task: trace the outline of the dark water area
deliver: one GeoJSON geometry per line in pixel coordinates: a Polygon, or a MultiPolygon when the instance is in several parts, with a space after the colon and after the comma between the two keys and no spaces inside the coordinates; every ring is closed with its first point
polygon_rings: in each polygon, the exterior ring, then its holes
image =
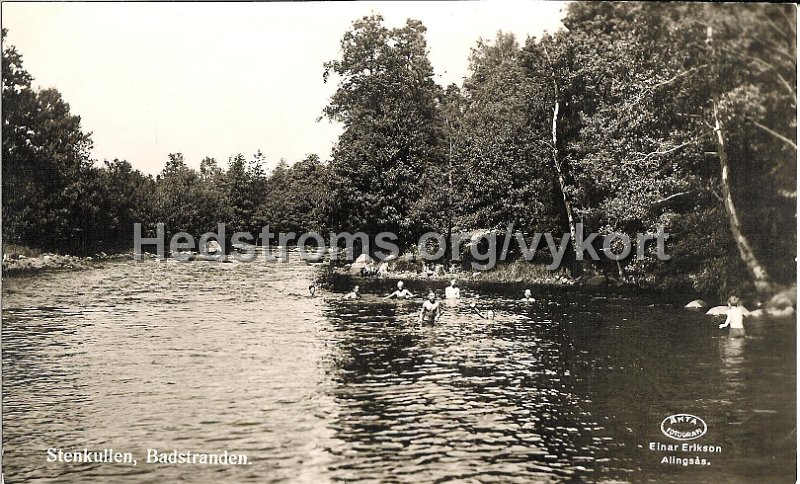
{"type": "MultiPolygon", "coordinates": [[[[796,463],[796,331],[793,319],[746,320],[747,337],[735,339],[716,327],[722,320],[683,309],[684,298],[589,293],[584,290],[535,289],[533,304],[516,299],[520,287],[462,283],[463,301],[446,305],[439,325],[422,327],[417,321],[421,298],[402,302],[382,300],[395,281],[361,281],[362,299],[343,301],[340,292],[324,291],[310,299],[305,292],[317,269],[297,260],[284,264],[138,263],[122,261],[83,271],[4,280],[3,290],[3,465],[6,482],[325,482],[329,481],[444,482],[794,482],[796,463]],[[720,452],[650,450],[651,444],[682,444],[661,433],[663,419],[681,412],[699,416],[707,425],[707,434],[689,443],[720,447],[720,452]],[[250,466],[145,464],[146,449],[246,453],[250,466]],[[46,462],[46,449],[80,450],[84,448],[129,451],[138,458],[138,465],[46,462]],[[708,465],[685,465],[669,457],[706,459],[708,465]],[[468,306],[472,301],[482,313],[492,308],[495,319],[483,319],[468,306]]],[[[442,292],[442,282],[418,281],[407,284],[418,295],[430,287],[442,292]]]]}

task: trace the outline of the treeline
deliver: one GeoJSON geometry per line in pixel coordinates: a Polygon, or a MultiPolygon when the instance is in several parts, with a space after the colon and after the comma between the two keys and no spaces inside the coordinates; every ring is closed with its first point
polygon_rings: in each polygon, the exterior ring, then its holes
{"type": "Polygon", "coordinates": [[[326,64],[326,78],[335,77],[339,86],[324,113],[345,125],[330,164],[333,219],[337,228],[366,227],[373,233],[388,229],[408,236],[408,244],[428,229],[444,233],[515,226],[526,232],[570,233],[574,243],[577,223],[598,234],[656,232],[660,225],[671,235],[669,264],[655,259],[600,262],[595,268],[636,284],[726,293],[754,287],[762,292],[795,279],[796,206],[796,11],[793,5],[693,4],[578,2],[569,5],[563,31],[521,43],[511,35],[499,33],[493,41],[480,40],[470,55],[471,72],[461,86],[437,86],[427,55],[424,25],[411,19],[401,28],[387,28],[379,15],[359,19],[341,41],[341,58],[326,64]]]}
{"type": "MultiPolygon", "coordinates": [[[[341,57],[324,64],[324,82],[335,82],[338,88],[322,112],[345,128],[328,162],[313,157],[266,172],[263,155],[232,157],[223,169],[214,159],[203,160],[199,171],[189,168],[180,154],[172,154],[158,177],[143,176],[126,162],[115,160],[98,168],[89,159],[90,138],[55,90],[34,91],[13,46],[3,52],[3,237],[13,243],[77,253],[131,247],[133,222],[166,222],[168,233],[180,230],[200,234],[225,221],[230,229],[256,232],[267,223],[276,231],[394,232],[410,248],[424,232],[452,233],[506,228],[510,224],[527,233],[575,234],[576,223],[582,222],[586,232],[635,234],[663,229],[670,234],[667,263],[655,259],[599,262],[592,267],[631,283],[723,293],[755,287],[763,291],[795,279],[796,213],[796,11],[793,5],[620,3],[570,3],[562,31],[521,41],[501,32],[492,41],[480,40],[470,54],[470,73],[462,85],[438,86],[428,56],[424,25],[411,19],[399,28],[386,27],[380,14],[358,19],[341,40],[341,57]]],[[[586,267],[573,260],[566,262],[574,272],[586,267]]]]}
{"type": "Polygon", "coordinates": [[[248,159],[242,153],[232,157],[222,166],[213,158],[202,159],[199,170],[189,167],[181,152],[169,154],[163,170],[155,177],[134,170],[130,162],[116,159],[97,164],[90,158],[91,134],[81,132],[80,117],[70,113],[69,106],[55,89],[35,90],[31,84],[33,77],[23,68],[22,57],[12,45],[3,49],[3,161],[2,165],[3,243],[65,253],[83,255],[131,249],[134,238],[134,223],[142,223],[144,237],[155,237],[157,222],[164,223],[167,237],[181,230],[196,235],[217,230],[217,223],[225,223],[228,237],[238,230],[258,234],[267,223],[276,231],[324,230],[318,220],[324,220],[328,169],[315,154],[290,166],[283,160],[268,173],[264,156],[260,151],[248,159]]]}

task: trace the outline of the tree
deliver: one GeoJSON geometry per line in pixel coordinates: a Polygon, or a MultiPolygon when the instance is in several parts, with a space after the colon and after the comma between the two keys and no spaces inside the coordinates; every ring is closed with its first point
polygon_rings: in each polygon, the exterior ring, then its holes
{"type": "Polygon", "coordinates": [[[372,236],[383,231],[394,232],[409,242],[412,223],[410,215],[413,203],[420,195],[420,178],[424,166],[442,157],[436,129],[436,100],[440,90],[433,80],[433,70],[428,60],[424,26],[419,21],[408,20],[402,28],[388,29],[379,14],[356,20],[341,41],[342,58],[325,63],[325,82],[334,74],[339,78],[337,89],[324,110],[326,117],[343,123],[344,130],[335,147],[331,164],[332,214],[336,229],[363,230],[372,236]]]}
{"type": "Polygon", "coordinates": [[[290,167],[284,160],[277,166],[267,181],[269,195],[261,205],[259,217],[269,223],[272,232],[293,232],[299,235],[306,232],[324,234],[326,227],[328,196],[328,184],[327,167],[319,160],[318,156],[312,154],[290,167]]]}
{"type": "Polygon", "coordinates": [[[525,75],[519,46],[513,34],[498,33],[494,42],[479,41],[470,58],[471,75],[463,82],[466,104],[457,141],[457,155],[460,159],[459,191],[464,192],[463,223],[473,228],[505,228],[512,223],[522,230],[534,232],[548,227],[553,213],[548,197],[541,197],[542,193],[548,194],[551,177],[544,162],[537,151],[538,133],[532,126],[529,107],[532,98],[537,94],[525,75]]]}
{"type": "MultiPolygon", "coordinates": [[[[32,76],[22,67],[22,57],[12,45],[3,49],[3,84],[2,91],[3,113],[3,235],[8,241],[51,250],[83,251],[91,234],[85,224],[87,219],[82,200],[89,185],[84,175],[89,176],[91,136],[81,131],[80,117],[71,114],[69,106],[55,89],[36,91],[31,87],[32,76]]],[[[4,41],[7,32],[4,28],[3,33],[4,41]]]]}
{"type": "Polygon", "coordinates": [[[180,231],[195,235],[217,227],[208,227],[196,203],[198,199],[200,185],[198,173],[187,166],[182,153],[169,153],[169,158],[162,171],[156,178],[155,203],[154,211],[157,217],[157,221],[165,224],[165,233],[167,237],[180,231]]]}
{"type": "Polygon", "coordinates": [[[710,116],[713,120],[713,128],[720,165],[722,196],[730,228],[740,255],[750,272],[757,290],[762,293],[774,291],[774,281],[756,254],[745,232],[733,197],[729,151],[738,149],[755,156],[752,144],[729,147],[728,136],[753,139],[747,128],[755,128],[769,136],[766,144],[762,139],[760,145],[778,144],[778,151],[773,145],[769,151],[780,160],[775,168],[780,169],[787,159],[785,151],[789,151],[793,159],[797,157],[796,136],[796,118],[781,107],[787,105],[796,110],[797,97],[796,92],[796,10],[793,6],[760,6],[746,9],[743,15],[730,16],[732,12],[720,9],[708,10],[706,45],[711,52],[710,86],[712,86],[710,116]],[[737,67],[743,61],[761,70],[754,70],[761,75],[755,78],[741,73],[737,67]],[[732,32],[730,38],[715,38],[715,31],[732,32]],[[768,105],[771,109],[772,118],[763,123],[768,105]],[[776,122],[781,123],[773,129],[766,125],[776,122]],[[788,79],[793,79],[793,84],[788,84],[788,79]],[[740,36],[747,36],[744,42],[740,36]]]}
{"type": "MultiPolygon", "coordinates": [[[[777,239],[760,248],[749,243],[747,234],[766,229],[774,233],[776,222],[792,211],[776,194],[792,194],[795,177],[792,160],[797,152],[789,142],[796,130],[794,90],[786,88],[795,78],[796,55],[792,53],[794,33],[790,27],[793,11],[767,6],[676,5],[602,3],[571,4],[564,23],[569,31],[526,45],[527,63],[534,79],[546,46],[561,53],[553,58],[562,98],[558,134],[564,142],[559,152],[569,168],[565,185],[578,218],[596,232],[652,230],[655,225],[685,231],[674,235],[688,241],[677,245],[690,247],[704,239],[700,232],[719,225],[697,211],[728,219],[731,237],[757,284],[765,288],[766,272],[758,260],[758,254],[792,254],[789,244],[777,239]],[[780,189],[764,191],[760,186],[775,187],[776,173],[781,173],[780,189]],[[684,223],[692,219],[705,221],[706,227],[684,223]],[[708,28],[720,33],[711,41],[708,37],[708,28]],[[709,159],[709,153],[717,153],[716,160],[709,159]],[[713,45],[725,46],[714,53],[713,45]]],[[[714,268],[714,261],[729,257],[729,243],[719,243],[714,256],[699,258],[697,250],[686,252],[686,260],[662,267],[680,268],[697,280],[707,280],[709,286],[723,286],[697,274],[728,275],[714,268]]],[[[790,242],[795,230],[785,230],[790,242]]],[[[630,266],[635,275],[643,266],[630,266]]],[[[616,267],[623,275],[624,262],[616,267]]],[[[733,268],[735,260],[724,265],[733,268]]]]}
{"type": "Polygon", "coordinates": [[[458,86],[451,83],[440,96],[438,107],[437,128],[440,132],[437,136],[442,145],[440,149],[444,156],[431,160],[424,166],[420,181],[421,193],[411,208],[412,233],[421,234],[431,231],[446,234],[444,259],[448,264],[452,257],[452,237],[454,230],[466,230],[462,225],[462,219],[465,212],[465,192],[458,188],[463,177],[462,162],[459,146],[466,100],[458,86]]]}
{"type": "Polygon", "coordinates": [[[155,181],[152,177],[144,175],[125,160],[115,159],[111,161],[105,160],[102,168],[92,168],[96,173],[96,191],[99,195],[99,208],[91,228],[96,235],[94,250],[122,250],[130,247],[134,237],[133,225],[140,222],[143,227],[143,236],[155,236],[154,216],[152,212],[152,196],[155,191],[155,181]]]}

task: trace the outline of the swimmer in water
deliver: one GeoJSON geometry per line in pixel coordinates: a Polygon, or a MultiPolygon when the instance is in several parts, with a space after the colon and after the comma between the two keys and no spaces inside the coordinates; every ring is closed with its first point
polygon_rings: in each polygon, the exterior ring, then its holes
{"type": "Polygon", "coordinates": [[[419,319],[420,323],[427,322],[425,323],[432,324],[438,322],[441,316],[441,311],[440,304],[436,299],[436,294],[432,291],[428,295],[428,299],[424,301],[420,312],[419,319]]]}
{"type": "Polygon", "coordinates": [[[414,297],[414,296],[411,292],[404,288],[404,284],[403,281],[397,281],[397,290],[392,293],[384,298],[385,299],[397,298],[400,299],[410,299],[414,297]]]}
{"type": "Polygon", "coordinates": [[[484,319],[491,320],[493,320],[495,316],[494,312],[492,309],[488,309],[485,316],[477,309],[475,301],[470,303],[470,308],[472,308],[475,313],[480,317],[484,319]]]}
{"type": "Polygon", "coordinates": [[[452,279],[450,282],[450,286],[446,287],[445,292],[445,299],[456,299],[460,298],[460,289],[456,285],[456,279],[452,279]]]}
{"type": "Polygon", "coordinates": [[[356,299],[360,298],[359,290],[359,286],[357,285],[356,284],[351,292],[347,293],[343,298],[344,299],[356,299]]]}
{"type": "Polygon", "coordinates": [[[530,289],[525,289],[524,294],[522,301],[527,302],[535,302],[536,300],[532,297],[532,293],[530,289]]]}
{"type": "Polygon", "coordinates": [[[299,298],[310,297],[314,297],[316,290],[316,284],[311,283],[308,287],[308,295],[300,294],[302,293],[292,292],[288,292],[287,295],[290,296],[299,298]]]}
{"type": "Polygon", "coordinates": [[[745,336],[745,332],[743,324],[743,317],[750,316],[751,312],[741,305],[741,300],[736,296],[731,296],[728,301],[728,308],[726,321],[718,326],[721,329],[730,326],[730,331],[729,335],[733,337],[741,337],[745,336]]]}

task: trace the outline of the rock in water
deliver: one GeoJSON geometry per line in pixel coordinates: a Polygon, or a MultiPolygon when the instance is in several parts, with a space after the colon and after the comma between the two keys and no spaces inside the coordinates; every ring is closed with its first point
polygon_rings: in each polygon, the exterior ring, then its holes
{"type": "Polygon", "coordinates": [[[358,275],[362,274],[365,269],[373,264],[373,259],[369,255],[365,254],[361,254],[350,267],[349,271],[351,275],[358,275]]]}
{"type": "Polygon", "coordinates": [[[684,306],[685,308],[692,309],[699,309],[704,308],[708,306],[707,304],[704,300],[700,299],[697,299],[690,302],[684,306]]]}
{"type": "Polygon", "coordinates": [[[792,287],[779,292],[772,297],[767,304],[768,307],[773,308],[781,308],[792,307],[796,306],[797,296],[796,287],[792,287]]]}
{"type": "Polygon", "coordinates": [[[766,304],[765,312],[771,316],[776,317],[786,317],[794,315],[797,298],[797,289],[795,285],[774,294],[766,304]]]}
{"type": "Polygon", "coordinates": [[[584,285],[591,287],[596,287],[604,285],[608,281],[606,281],[605,277],[601,276],[597,275],[599,276],[594,276],[590,277],[584,281],[584,285]]]}

